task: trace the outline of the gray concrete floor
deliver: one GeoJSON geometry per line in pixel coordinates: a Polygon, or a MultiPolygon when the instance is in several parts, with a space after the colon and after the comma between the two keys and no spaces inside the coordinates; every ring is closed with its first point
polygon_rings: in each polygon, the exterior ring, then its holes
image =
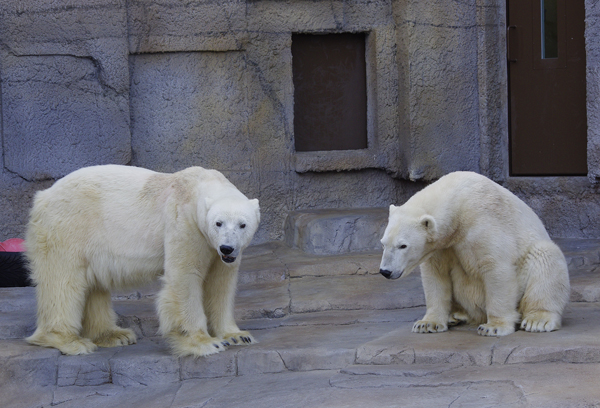
{"type": "Polygon", "coordinates": [[[114,303],[122,325],[132,328],[139,335],[137,345],[106,349],[84,356],[63,356],[56,350],[30,346],[21,339],[35,327],[35,300],[33,288],[0,289],[0,407],[109,407],[136,406],[153,408],[198,407],[454,407],[600,407],[600,281],[598,277],[600,241],[558,240],[571,266],[572,297],[564,316],[562,329],[552,333],[534,334],[520,331],[502,338],[478,337],[475,327],[458,326],[443,334],[412,334],[412,323],[424,314],[424,298],[418,273],[393,282],[378,275],[379,252],[353,253],[336,256],[314,256],[274,243],[249,248],[243,261],[235,313],[241,327],[252,331],[260,343],[250,346],[236,346],[208,358],[174,358],[156,332],[157,322],[153,303],[158,285],[115,294],[114,303]]]}

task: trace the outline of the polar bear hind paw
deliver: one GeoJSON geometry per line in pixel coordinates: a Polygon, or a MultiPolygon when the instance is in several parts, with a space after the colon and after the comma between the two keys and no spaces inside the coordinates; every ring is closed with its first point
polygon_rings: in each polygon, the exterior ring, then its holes
{"type": "Polygon", "coordinates": [[[246,331],[242,331],[234,333],[227,333],[223,335],[223,340],[228,343],[232,345],[246,345],[258,343],[250,333],[246,331]]]}
{"type": "Polygon", "coordinates": [[[484,336],[504,336],[515,332],[515,328],[514,325],[503,325],[486,323],[479,325],[478,330],[478,334],[484,336]]]}
{"type": "Polygon", "coordinates": [[[89,354],[93,352],[97,349],[97,345],[88,339],[82,338],[80,340],[76,340],[66,344],[57,347],[63,354],[70,355],[76,355],[89,354]]]}
{"type": "Polygon", "coordinates": [[[468,315],[464,313],[458,312],[456,312],[451,314],[448,320],[448,326],[455,326],[461,324],[468,323],[469,319],[468,315]]]}
{"type": "Polygon", "coordinates": [[[108,331],[93,339],[93,341],[97,346],[102,347],[114,347],[131,345],[136,343],[136,337],[135,333],[131,329],[117,328],[108,331]]]}
{"type": "Polygon", "coordinates": [[[33,335],[25,340],[31,344],[32,344],[44,347],[51,347],[59,350],[66,355],[80,355],[92,353],[97,349],[97,345],[90,340],[74,334],[50,331],[52,332],[37,332],[33,335]]]}
{"type": "Polygon", "coordinates": [[[439,322],[424,320],[420,320],[415,322],[412,329],[412,332],[419,333],[429,333],[444,332],[448,330],[448,324],[439,322]]]}
{"type": "Polygon", "coordinates": [[[561,316],[556,313],[548,312],[534,312],[525,315],[521,323],[520,328],[523,330],[530,332],[548,332],[552,331],[557,330],[561,327],[561,316]]]}

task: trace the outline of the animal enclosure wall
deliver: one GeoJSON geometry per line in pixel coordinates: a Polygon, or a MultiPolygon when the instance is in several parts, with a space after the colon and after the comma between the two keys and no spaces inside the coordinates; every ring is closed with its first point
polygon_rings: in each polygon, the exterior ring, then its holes
{"type": "Polygon", "coordinates": [[[600,67],[600,4],[586,0],[588,77],[588,178],[508,178],[508,135],[505,39],[506,2],[499,0],[464,2],[401,0],[250,1],[242,0],[183,2],[172,0],[90,0],[66,2],[8,0],[0,3],[0,74],[2,157],[0,184],[0,239],[22,236],[33,194],[76,168],[103,163],[129,164],[168,172],[194,165],[219,169],[249,197],[260,199],[263,217],[255,243],[280,238],[287,213],[306,208],[382,207],[401,203],[430,181],[454,170],[472,170],[488,176],[512,189],[538,212],[554,236],[596,237],[600,235],[600,208],[595,181],[600,171],[600,116],[599,111],[600,67]],[[294,130],[294,88],[292,42],[295,34],[313,35],[355,33],[364,34],[366,82],[366,148],[322,151],[296,151],[294,130]]]}

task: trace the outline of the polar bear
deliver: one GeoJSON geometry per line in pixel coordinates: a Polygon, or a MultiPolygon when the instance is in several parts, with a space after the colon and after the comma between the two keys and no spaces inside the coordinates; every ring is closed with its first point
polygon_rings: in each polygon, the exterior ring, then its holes
{"type": "Polygon", "coordinates": [[[218,171],[193,167],[171,174],[159,173],[136,167],[113,165],[104,165],[80,169],[59,180],[50,189],[36,193],[26,234],[26,256],[30,264],[31,276],[36,286],[37,310],[37,330],[26,339],[29,343],[59,349],[62,353],[72,355],[89,353],[100,347],[128,345],[137,342],[133,331],[116,326],[116,315],[111,306],[110,290],[143,284],[162,276],[162,287],[157,297],[159,332],[167,338],[175,355],[203,356],[220,352],[227,346],[254,343],[253,335],[239,329],[234,319],[234,298],[241,255],[252,239],[260,220],[258,199],[249,200],[218,171]]]}
{"type": "Polygon", "coordinates": [[[457,172],[446,175],[417,193],[400,207],[390,206],[389,221],[381,241],[384,247],[379,273],[389,279],[395,279],[407,275],[419,265],[426,299],[426,315],[414,324],[412,331],[422,333],[447,331],[449,326],[463,322],[478,324],[478,334],[486,336],[503,336],[514,332],[516,324],[520,322],[521,329],[532,332],[549,332],[560,328],[562,313],[569,299],[570,288],[567,264],[561,250],[550,239],[541,221],[529,207],[509,191],[481,175],[470,172],[457,172]]]}

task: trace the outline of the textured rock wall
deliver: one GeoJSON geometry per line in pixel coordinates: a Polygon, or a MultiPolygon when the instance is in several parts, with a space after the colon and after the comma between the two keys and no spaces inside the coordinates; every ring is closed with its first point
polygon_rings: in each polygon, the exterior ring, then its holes
{"type": "MultiPolygon", "coordinates": [[[[255,242],[281,238],[286,215],[291,211],[309,208],[383,207],[406,200],[427,182],[455,170],[475,170],[502,182],[508,177],[506,65],[504,52],[505,2],[501,0],[454,1],[380,0],[296,0],[268,1],[86,0],[82,1],[8,0],[0,3],[0,87],[2,168],[0,174],[0,239],[22,235],[33,193],[79,167],[105,163],[129,164],[168,172],[194,165],[220,169],[246,194],[260,199],[263,217],[255,242]],[[322,33],[367,32],[368,148],[360,151],[294,152],[291,37],[294,32],[322,33]]],[[[521,179],[508,184],[540,212],[550,229],[560,236],[599,236],[600,228],[595,187],[589,182],[565,178],[552,183],[521,179]],[[554,191],[565,200],[556,201],[554,191]]],[[[600,173],[598,108],[596,98],[588,100],[590,127],[590,180],[600,173]]],[[[600,26],[594,22],[599,13],[597,2],[587,3],[588,60],[597,62],[600,26]]],[[[598,64],[588,64],[589,95],[598,94],[598,64]]]]}
{"type": "Polygon", "coordinates": [[[598,40],[600,33],[600,2],[592,0],[585,0],[586,12],[586,57],[587,73],[586,77],[587,83],[587,101],[588,123],[588,176],[593,183],[597,183],[600,178],[600,43],[598,40]]]}
{"type": "Polygon", "coordinates": [[[408,115],[410,124],[408,175],[410,179],[432,179],[455,169],[479,171],[479,142],[477,68],[477,16],[476,9],[471,2],[449,2],[442,0],[429,1],[410,1],[405,17],[399,23],[405,26],[409,66],[408,75],[408,115]]]}

